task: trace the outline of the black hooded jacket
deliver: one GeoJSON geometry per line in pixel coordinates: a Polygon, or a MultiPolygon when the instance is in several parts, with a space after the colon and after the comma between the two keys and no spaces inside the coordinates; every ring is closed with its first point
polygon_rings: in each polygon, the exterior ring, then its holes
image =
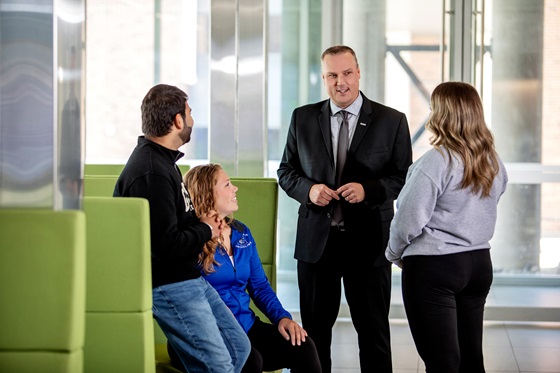
{"type": "Polygon", "coordinates": [[[148,200],[150,207],[150,222],[152,274],[152,284],[153,288],[163,285],[200,277],[200,271],[198,267],[198,256],[205,242],[211,239],[212,233],[208,225],[199,221],[194,212],[190,197],[183,183],[180,171],[175,162],[184,155],[179,151],[171,150],[140,136],[138,142],[116,184],[114,192],[114,197],[140,197],[148,200]]]}

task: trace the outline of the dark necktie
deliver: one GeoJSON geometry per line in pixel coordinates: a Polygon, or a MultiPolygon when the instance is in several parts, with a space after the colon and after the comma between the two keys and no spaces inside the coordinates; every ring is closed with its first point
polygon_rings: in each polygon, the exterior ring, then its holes
{"type": "MultiPolygon", "coordinates": [[[[337,159],[336,170],[336,186],[337,188],[341,186],[342,174],[347,155],[348,147],[348,131],[349,133],[348,124],[348,113],[343,110],[339,111],[342,119],[340,126],[338,141],[337,159]]],[[[342,210],[342,201],[338,201],[335,205],[333,213],[333,218],[335,222],[340,223],[343,221],[342,210]]]]}

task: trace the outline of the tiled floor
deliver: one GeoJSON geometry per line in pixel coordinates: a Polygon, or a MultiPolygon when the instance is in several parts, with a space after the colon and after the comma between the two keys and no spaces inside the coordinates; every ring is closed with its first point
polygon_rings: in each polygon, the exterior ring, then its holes
{"type": "MultiPolygon", "coordinates": [[[[485,365],[487,373],[513,373],[560,372],[560,323],[522,323],[489,321],[485,323],[484,336],[484,343],[485,365]]],[[[338,321],[334,328],[333,335],[332,355],[333,359],[333,373],[360,373],[356,334],[350,321],[343,319],[338,321]]],[[[391,332],[394,373],[411,373],[424,372],[424,366],[416,351],[406,320],[400,319],[391,319],[391,332]]]]}
{"type": "MultiPolygon", "coordinates": [[[[560,373],[560,288],[555,286],[543,287],[494,286],[488,299],[486,312],[489,319],[484,325],[484,345],[485,365],[487,373],[560,373]],[[537,322],[530,320],[549,320],[537,322]]],[[[404,313],[399,285],[394,283],[392,299],[391,335],[394,373],[416,373],[425,371],[423,363],[416,351],[404,313]]],[[[359,373],[358,347],[356,334],[347,312],[347,307],[343,299],[340,315],[333,331],[332,355],[333,359],[333,373],[359,373]]],[[[294,294],[294,285],[280,282],[278,284],[278,293],[283,304],[298,318],[297,286],[294,294]]]]}

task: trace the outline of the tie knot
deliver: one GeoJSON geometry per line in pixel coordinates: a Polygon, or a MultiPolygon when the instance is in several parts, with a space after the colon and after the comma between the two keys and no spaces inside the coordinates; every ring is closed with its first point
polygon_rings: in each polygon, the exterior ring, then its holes
{"type": "Polygon", "coordinates": [[[344,110],[340,110],[339,112],[343,121],[346,121],[348,117],[348,112],[344,110]]]}

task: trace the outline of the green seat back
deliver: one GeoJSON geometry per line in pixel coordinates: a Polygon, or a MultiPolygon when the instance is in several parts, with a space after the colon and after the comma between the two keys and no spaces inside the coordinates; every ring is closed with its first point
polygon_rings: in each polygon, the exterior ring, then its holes
{"type": "Polygon", "coordinates": [[[276,246],[278,187],[277,181],[272,178],[238,178],[232,177],[231,182],[238,187],[237,196],[239,206],[239,210],[233,214],[234,218],[244,223],[250,228],[255,240],[261,261],[273,288],[276,289],[276,246]]]}
{"type": "Polygon", "coordinates": [[[87,176],[101,176],[114,175],[119,176],[122,171],[124,167],[124,164],[84,164],[84,174],[87,176]]]}
{"type": "Polygon", "coordinates": [[[91,176],[86,175],[84,178],[84,196],[89,197],[113,197],[113,192],[119,175],[109,175],[101,176],[97,175],[91,176]]]}
{"type": "Polygon", "coordinates": [[[150,243],[149,206],[147,199],[137,198],[84,197],[84,209],[87,220],[87,276],[86,339],[84,357],[84,369],[85,373],[110,372],[155,372],[154,341],[152,321],[151,262],[150,243]]]}
{"type": "MultiPolygon", "coordinates": [[[[109,197],[113,196],[114,189],[118,178],[125,165],[112,165],[90,164],[85,164],[84,189],[84,196],[91,197],[109,197]]],[[[190,166],[188,165],[178,165],[183,175],[189,170],[190,166]]]]}
{"type": "MultiPolygon", "coordinates": [[[[87,176],[119,176],[121,173],[125,165],[123,164],[85,164],[84,169],[84,174],[87,176]]],[[[183,164],[178,165],[183,175],[189,170],[190,166],[183,164]]]]}
{"type": "Polygon", "coordinates": [[[151,310],[152,303],[151,280],[151,265],[149,206],[147,199],[139,198],[84,197],[83,204],[87,219],[87,312],[137,312],[151,310]]]}
{"type": "Polygon", "coordinates": [[[85,237],[85,216],[83,212],[74,210],[65,211],[13,209],[0,209],[0,372],[73,372],[82,372],[84,339],[86,246],[85,237]]]}

